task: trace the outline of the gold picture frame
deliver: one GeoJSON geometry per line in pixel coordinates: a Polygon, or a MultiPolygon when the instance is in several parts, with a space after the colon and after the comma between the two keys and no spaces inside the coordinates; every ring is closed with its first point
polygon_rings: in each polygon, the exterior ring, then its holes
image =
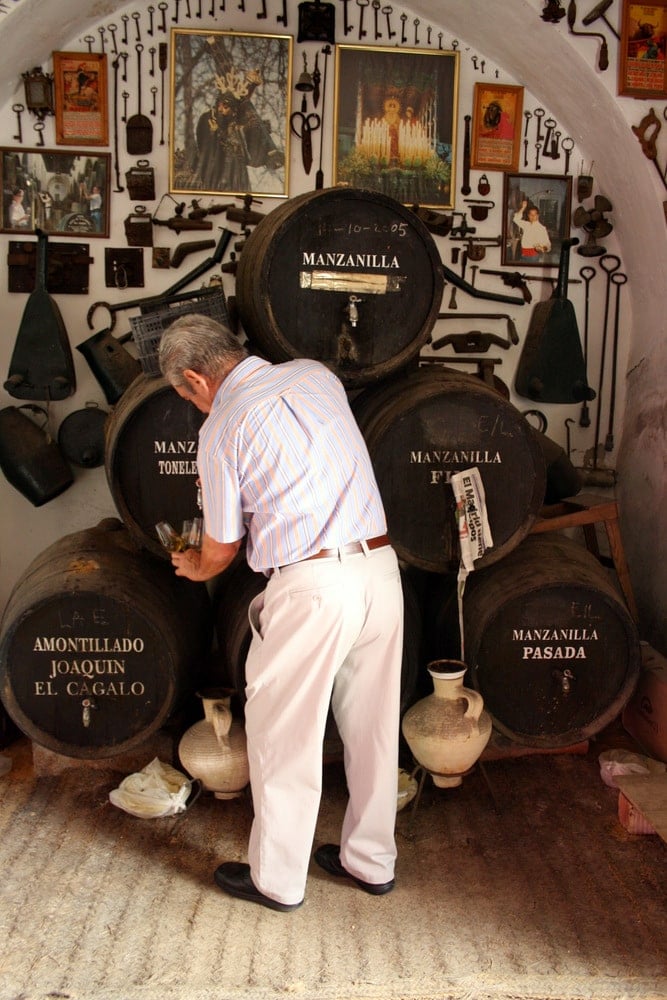
{"type": "Polygon", "coordinates": [[[169,186],[173,193],[274,197],[287,197],[289,190],[289,156],[293,36],[173,28],[171,32],[171,84],[169,186]]]}
{"type": "Polygon", "coordinates": [[[334,111],[334,154],[333,183],[380,192],[404,204],[443,209],[454,208],[459,66],[459,52],[454,50],[402,49],[376,46],[370,47],[339,44],[336,48],[334,111]]]}
{"type": "Polygon", "coordinates": [[[522,127],[523,102],[524,88],[520,86],[476,82],[474,86],[474,98],[471,143],[471,168],[487,171],[505,171],[516,172],[519,168],[522,127]]]}
{"type": "Polygon", "coordinates": [[[101,53],[63,52],[53,52],[54,76],[54,92],[56,143],[60,145],[87,146],[107,146],[109,141],[108,88],[107,79],[107,56],[101,53]]]}

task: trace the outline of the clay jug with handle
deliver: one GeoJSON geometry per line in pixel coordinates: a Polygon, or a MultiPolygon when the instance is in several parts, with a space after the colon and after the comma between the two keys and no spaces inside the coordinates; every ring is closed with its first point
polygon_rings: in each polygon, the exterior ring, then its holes
{"type": "Polygon", "coordinates": [[[430,663],[427,668],[434,684],[434,692],[407,709],[402,721],[402,731],[416,762],[430,773],[437,787],[453,787],[461,784],[462,777],[475,763],[488,743],[492,727],[491,718],[484,708],[482,696],[477,692],[463,686],[466,664],[460,660],[438,660],[430,663]]]}
{"type": "Polygon", "coordinates": [[[249,782],[249,774],[245,731],[242,723],[233,718],[230,706],[232,692],[225,689],[206,689],[200,693],[204,710],[204,719],[197,722],[184,733],[179,743],[178,753],[181,763],[192,777],[200,780],[204,789],[213,792],[216,798],[227,799],[238,797],[249,782]]]}

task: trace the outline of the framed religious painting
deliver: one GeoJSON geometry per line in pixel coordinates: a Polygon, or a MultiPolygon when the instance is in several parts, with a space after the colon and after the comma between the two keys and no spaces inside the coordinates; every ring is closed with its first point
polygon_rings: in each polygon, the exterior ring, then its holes
{"type": "Polygon", "coordinates": [[[519,86],[479,83],[475,83],[471,143],[471,168],[480,170],[517,171],[519,167],[523,105],[523,87],[519,86]]]}
{"type": "Polygon", "coordinates": [[[53,52],[54,72],[54,100],[56,143],[60,145],[87,146],[107,146],[109,141],[107,81],[107,58],[105,54],[73,52],[53,52]]]}
{"type": "Polygon", "coordinates": [[[650,3],[636,3],[631,0],[623,0],[621,19],[621,36],[619,50],[619,66],[618,95],[639,98],[667,100],[667,0],[654,0],[650,3]]]}
{"type": "Polygon", "coordinates": [[[40,147],[31,149],[17,148],[0,148],[0,181],[3,193],[1,232],[32,233],[38,228],[51,235],[82,237],[109,237],[110,154],[93,151],[55,150],[40,147]]]}
{"type": "Polygon", "coordinates": [[[293,37],[289,35],[247,34],[238,32],[171,29],[171,101],[169,187],[175,193],[237,196],[287,197],[289,188],[289,133],[293,37]]]}
{"type": "Polygon", "coordinates": [[[558,267],[562,242],[569,237],[572,187],[572,178],[568,175],[516,174],[506,173],[504,179],[503,212],[502,265],[509,265],[523,269],[527,267],[558,267]]]}
{"type": "Polygon", "coordinates": [[[334,156],[333,183],[380,192],[404,204],[446,209],[454,207],[459,64],[458,51],[409,49],[339,45],[336,49],[334,109],[334,156]]]}

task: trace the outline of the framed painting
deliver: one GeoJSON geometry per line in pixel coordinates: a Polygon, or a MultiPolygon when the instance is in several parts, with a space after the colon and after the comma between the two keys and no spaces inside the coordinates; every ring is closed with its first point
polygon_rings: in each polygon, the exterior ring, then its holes
{"type": "Polygon", "coordinates": [[[334,185],[343,185],[381,192],[404,204],[436,208],[454,208],[459,63],[458,51],[407,49],[338,45],[336,49],[334,111],[334,185]]]}
{"type": "Polygon", "coordinates": [[[289,131],[293,37],[288,35],[245,34],[237,32],[171,29],[171,101],[169,187],[173,193],[274,197],[287,197],[289,188],[289,131]]]}
{"type": "Polygon", "coordinates": [[[662,100],[667,99],[667,0],[654,0],[650,3],[636,3],[631,0],[623,0],[621,19],[621,37],[619,51],[619,69],[618,92],[621,96],[662,100]]]}
{"type": "Polygon", "coordinates": [[[572,179],[569,175],[516,174],[506,173],[504,178],[503,215],[502,264],[523,268],[530,267],[558,267],[562,241],[569,237],[572,179]]]}
{"type": "Polygon", "coordinates": [[[88,151],[9,148],[0,148],[0,178],[3,194],[2,221],[0,231],[14,233],[32,233],[38,228],[52,235],[80,237],[109,237],[110,154],[88,151]]]}
{"type": "Polygon", "coordinates": [[[53,52],[54,72],[54,92],[56,143],[60,145],[88,145],[107,146],[109,141],[108,101],[107,90],[107,59],[106,54],[73,52],[53,52]]]}
{"type": "Polygon", "coordinates": [[[474,96],[471,145],[471,168],[480,170],[517,171],[519,167],[523,106],[523,87],[519,86],[474,83],[474,96]]]}

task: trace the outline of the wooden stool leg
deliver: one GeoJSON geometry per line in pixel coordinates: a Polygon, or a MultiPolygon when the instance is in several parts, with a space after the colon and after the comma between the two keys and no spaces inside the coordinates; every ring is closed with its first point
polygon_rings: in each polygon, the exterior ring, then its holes
{"type": "Polygon", "coordinates": [[[630,579],[629,571],[622,542],[619,524],[617,519],[604,521],[611,553],[618,579],[632,617],[636,624],[638,621],[638,612],[630,579]]]}

